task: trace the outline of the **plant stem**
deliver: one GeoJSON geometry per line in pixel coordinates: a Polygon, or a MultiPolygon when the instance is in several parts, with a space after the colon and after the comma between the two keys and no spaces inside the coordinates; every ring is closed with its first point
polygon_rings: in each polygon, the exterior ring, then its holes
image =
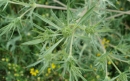
{"type": "Polygon", "coordinates": [[[119,13],[119,14],[114,15],[110,17],[106,18],[106,20],[108,20],[112,18],[119,17],[117,16],[126,15],[124,14],[130,15],[130,11],[125,11],[113,10],[107,9],[107,11],[119,13]]]}
{"type": "Polygon", "coordinates": [[[106,52],[106,50],[103,44],[102,45],[102,40],[101,39],[98,35],[97,33],[96,36],[97,34],[97,38],[102,48],[104,55],[106,52]]]}
{"type": "Polygon", "coordinates": [[[106,64],[106,76],[108,76],[107,71],[107,61],[106,64]]]}
{"type": "MultiPolygon", "coordinates": [[[[43,8],[58,9],[61,10],[67,10],[67,8],[65,7],[52,6],[47,5],[37,4],[35,2],[36,7],[43,8]]],[[[9,1],[9,3],[21,5],[26,7],[30,7],[30,4],[23,3],[21,2],[17,2],[9,1]]],[[[77,9],[71,9],[71,8],[69,9],[75,11],[77,9]]],[[[63,4],[62,3],[62,5],[63,5],[63,4]]],[[[65,5],[64,4],[64,6],[65,6],[65,5]]]]}
{"type": "Polygon", "coordinates": [[[61,2],[57,0],[52,0],[55,2],[59,4],[64,7],[68,7],[66,5],[61,2]]]}
{"type": "Polygon", "coordinates": [[[104,20],[107,20],[120,16],[125,14],[123,13],[119,13],[121,14],[117,14],[107,18],[104,20]]]}
{"type": "MultiPolygon", "coordinates": [[[[63,10],[67,10],[67,8],[65,7],[51,6],[47,5],[36,4],[36,7],[42,8],[46,8],[55,9],[63,10]]],[[[75,11],[77,9],[71,9],[69,10],[75,11]]]]}
{"type": "Polygon", "coordinates": [[[26,3],[19,2],[9,1],[9,3],[20,5],[27,7],[31,6],[30,5],[26,3]]]}
{"type": "Polygon", "coordinates": [[[109,56],[119,61],[121,61],[125,63],[128,63],[129,65],[129,62],[124,60],[122,60],[113,56],[109,56]]]}
{"type": "Polygon", "coordinates": [[[73,56],[72,55],[72,49],[73,41],[74,35],[73,37],[74,32],[72,35],[70,46],[69,57],[73,56]]]}
{"type": "Polygon", "coordinates": [[[21,18],[29,11],[33,8],[30,8],[24,12],[20,17],[21,18]]]}
{"type": "Polygon", "coordinates": [[[108,58],[111,62],[112,64],[121,75],[121,72],[118,68],[113,62],[110,58],[109,56],[108,58]]]}
{"type": "Polygon", "coordinates": [[[119,13],[130,14],[130,11],[124,11],[116,10],[106,9],[107,11],[119,13]]]}
{"type": "Polygon", "coordinates": [[[58,9],[63,10],[67,10],[67,8],[63,7],[51,6],[46,5],[36,4],[36,7],[45,8],[58,9]]]}
{"type": "Polygon", "coordinates": [[[113,45],[109,43],[108,45],[111,47],[112,47],[117,50],[126,55],[127,54],[120,49],[113,45]]]}

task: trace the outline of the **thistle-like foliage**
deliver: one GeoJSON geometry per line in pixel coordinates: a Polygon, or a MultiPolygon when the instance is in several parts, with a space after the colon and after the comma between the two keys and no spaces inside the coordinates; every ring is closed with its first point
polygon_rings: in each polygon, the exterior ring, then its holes
{"type": "MultiPolygon", "coordinates": [[[[0,0],[0,6],[4,10],[9,12],[8,15],[13,15],[13,19],[8,19],[8,17],[4,17],[1,14],[1,18],[0,37],[1,39],[6,37],[8,41],[6,49],[14,53],[12,56],[17,64],[17,60],[15,56],[16,49],[18,54],[21,51],[26,54],[27,53],[31,53],[30,56],[35,57],[35,60],[31,59],[27,59],[27,61],[30,60],[26,65],[26,69],[32,67],[39,68],[39,72],[37,69],[36,73],[34,69],[30,74],[35,76],[39,73],[40,77],[41,76],[45,75],[50,78],[45,78],[42,80],[48,80],[55,77],[53,76],[49,77],[52,72],[60,74],[61,79],[54,79],[57,81],[68,79],[70,81],[124,81],[128,81],[129,76],[129,70],[127,70],[130,62],[129,59],[129,38],[127,38],[127,34],[121,33],[124,31],[116,27],[115,23],[119,22],[115,19],[115,15],[114,10],[110,10],[108,6],[114,9],[118,9],[117,8],[113,1],[109,0],[82,0],[78,2],[81,4],[73,4],[78,3],[73,0],[67,0],[67,2],[61,2],[57,0],[52,1],[51,3],[53,6],[40,4],[42,2],[46,4],[45,0],[41,1],[31,0],[28,1],[24,0],[20,1],[14,0],[0,0]],[[12,45],[16,47],[12,51],[10,47],[12,45]],[[58,4],[64,7],[54,6],[57,4],[58,4]],[[120,68],[124,65],[128,66],[125,68],[120,68]],[[33,54],[37,52],[36,58],[33,54]],[[5,22],[5,21],[1,19],[9,20],[5,22]],[[9,9],[11,5],[12,10],[9,9]],[[12,43],[10,41],[14,40],[12,43]],[[17,49],[22,49],[18,51],[17,49]],[[27,51],[23,50],[26,49],[27,51]],[[15,43],[18,42],[18,44],[15,43]]],[[[119,12],[123,15],[128,13],[120,11],[115,10],[115,12],[119,12]]],[[[19,62],[25,63],[24,58],[19,62]]],[[[119,17],[120,23],[122,19],[121,20],[119,17]]],[[[4,41],[5,45],[7,43],[4,41]]]]}

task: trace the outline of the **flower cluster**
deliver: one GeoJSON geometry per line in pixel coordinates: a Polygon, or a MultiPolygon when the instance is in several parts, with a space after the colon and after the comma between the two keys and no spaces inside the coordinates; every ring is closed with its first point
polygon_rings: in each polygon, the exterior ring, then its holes
{"type": "Polygon", "coordinates": [[[107,47],[107,45],[110,41],[105,38],[103,38],[102,43],[105,48],[107,47]]]}
{"type": "Polygon", "coordinates": [[[50,71],[56,68],[56,65],[53,63],[52,62],[51,67],[50,66],[47,70],[46,76],[47,76],[52,72],[50,71]]]}
{"type": "Polygon", "coordinates": [[[33,69],[35,68],[31,68],[30,70],[30,74],[34,76],[36,76],[39,72],[40,71],[33,69]]]}
{"type": "Polygon", "coordinates": [[[53,69],[57,68],[56,67],[56,66],[53,62],[51,65],[52,70],[53,69]]]}

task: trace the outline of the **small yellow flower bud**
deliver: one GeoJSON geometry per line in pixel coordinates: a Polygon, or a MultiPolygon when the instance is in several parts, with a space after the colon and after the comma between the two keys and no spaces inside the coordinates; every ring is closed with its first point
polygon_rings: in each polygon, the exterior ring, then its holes
{"type": "Polygon", "coordinates": [[[120,5],[120,1],[117,1],[116,4],[120,5]]]}
{"type": "Polygon", "coordinates": [[[109,66],[111,63],[109,60],[108,62],[109,66]]]}
{"type": "Polygon", "coordinates": [[[97,75],[96,78],[99,79],[100,77],[100,75],[97,75]]]}
{"type": "Polygon", "coordinates": [[[34,76],[35,76],[40,72],[38,70],[34,70],[34,68],[31,68],[30,70],[30,74],[34,76]]]}
{"type": "Polygon", "coordinates": [[[52,70],[53,69],[57,68],[56,67],[56,66],[53,62],[51,65],[52,70]]]}
{"type": "Polygon", "coordinates": [[[46,73],[45,76],[48,76],[50,74],[46,73]]]}
{"type": "Polygon", "coordinates": [[[48,2],[44,3],[47,5],[48,5],[48,2]]]}
{"type": "Polygon", "coordinates": [[[98,57],[102,55],[99,53],[95,55],[98,57]]]}
{"type": "Polygon", "coordinates": [[[124,8],[120,8],[121,11],[125,9],[124,8]]]}

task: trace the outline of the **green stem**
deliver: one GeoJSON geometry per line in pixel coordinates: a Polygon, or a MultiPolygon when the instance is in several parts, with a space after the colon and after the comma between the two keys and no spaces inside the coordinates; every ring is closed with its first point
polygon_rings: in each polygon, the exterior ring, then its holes
{"type": "Polygon", "coordinates": [[[107,71],[107,62],[106,65],[106,76],[108,76],[107,71]]]}
{"type": "Polygon", "coordinates": [[[98,33],[96,33],[97,38],[102,48],[104,55],[106,52],[106,50],[103,44],[102,45],[102,40],[101,39],[98,35],[98,33]]]}
{"type": "Polygon", "coordinates": [[[113,45],[109,43],[108,45],[111,47],[112,47],[117,50],[126,55],[127,54],[120,49],[113,45]]]}
{"type": "Polygon", "coordinates": [[[29,11],[33,8],[31,8],[27,10],[19,17],[21,18],[29,11]]]}
{"type": "Polygon", "coordinates": [[[108,58],[111,62],[112,64],[121,75],[121,72],[118,68],[110,58],[109,56],[108,58]]]}
{"type": "Polygon", "coordinates": [[[64,7],[68,7],[66,5],[61,2],[57,0],[52,0],[55,2],[59,4],[64,7]]]}
{"type": "Polygon", "coordinates": [[[14,4],[21,5],[26,7],[30,7],[30,5],[26,3],[18,2],[9,1],[9,3],[14,4]]]}
{"type": "Polygon", "coordinates": [[[73,56],[72,55],[72,51],[73,39],[73,34],[72,36],[70,46],[69,57],[73,56]]]}
{"type": "MultiPolygon", "coordinates": [[[[40,8],[45,8],[56,9],[63,10],[67,10],[67,8],[65,7],[52,6],[47,5],[37,4],[35,2],[35,7],[40,8]]],[[[18,2],[9,1],[9,3],[20,5],[27,7],[30,7],[31,5],[26,3],[18,2]]],[[[72,10],[77,10],[75,9],[69,9],[72,10]]]]}
{"type": "Polygon", "coordinates": [[[129,65],[129,62],[124,60],[119,59],[113,56],[109,56],[119,61],[121,61],[125,63],[128,63],[129,65]]]}
{"type": "MultiPolygon", "coordinates": [[[[67,10],[67,8],[65,7],[51,6],[47,5],[36,4],[36,7],[42,8],[46,8],[55,9],[63,10],[67,10]]],[[[75,11],[77,10],[75,9],[71,9],[70,7],[70,10],[75,11]]]]}
{"type": "Polygon", "coordinates": [[[63,10],[67,10],[67,8],[63,7],[51,6],[46,5],[36,4],[36,7],[42,8],[46,8],[57,9],[63,10]]]}

